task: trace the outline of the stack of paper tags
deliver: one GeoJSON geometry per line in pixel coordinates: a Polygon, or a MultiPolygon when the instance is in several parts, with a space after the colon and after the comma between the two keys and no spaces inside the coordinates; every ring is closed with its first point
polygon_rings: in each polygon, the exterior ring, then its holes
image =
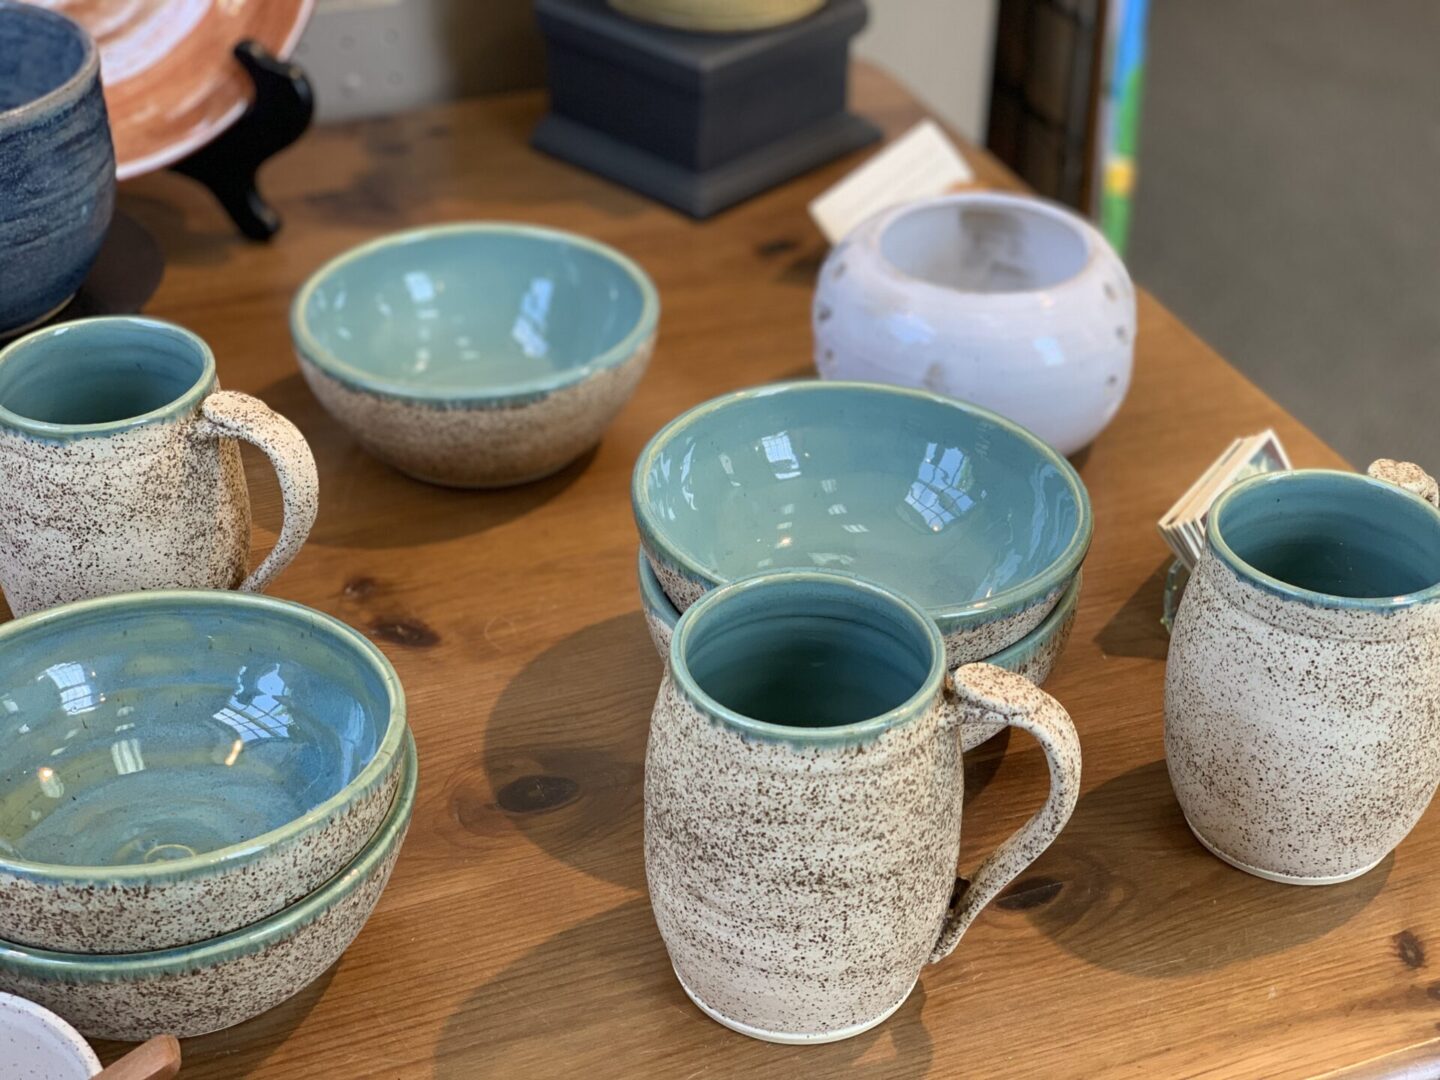
{"type": "Polygon", "coordinates": [[[1168,546],[1187,568],[1193,570],[1205,545],[1205,519],[1210,507],[1221,492],[1236,482],[1256,474],[1287,470],[1292,467],[1285,450],[1272,429],[1256,435],[1236,439],[1159,521],[1158,530],[1168,546]]]}

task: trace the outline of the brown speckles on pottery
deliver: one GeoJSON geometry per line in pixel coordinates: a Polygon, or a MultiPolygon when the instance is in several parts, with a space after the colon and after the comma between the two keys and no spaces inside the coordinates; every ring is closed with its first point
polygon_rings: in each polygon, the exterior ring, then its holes
{"type": "Polygon", "coordinates": [[[639,383],[653,351],[653,334],[628,360],[572,385],[515,403],[432,402],[376,393],[346,385],[300,355],[300,367],[313,392],[325,407],[369,452],[401,471],[420,480],[448,486],[479,488],[506,486],[540,479],[556,472],[595,446],[639,383]]]}
{"type": "Polygon", "coordinates": [[[317,509],[317,473],[308,447],[296,427],[251,396],[217,390],[213,357],[202,341],[178,327],[148,319],[130,317],[82,320],[37,332],[0,351],[0,458],[6,482],[0,486],[0,584],[15,615],[74,600],[140,589],[173,588],[237,588],[259,592],[293,558],[306,538],[317,509]],[[250,544],[250,508],[236,438],[257,444],[275,464],[284,498],[285,522],[274,550],[253,574],[245,576],[250,544]]]}
{"type": "MultiPolygon", "coordinates": [[[[1206,549],[1184,595],[1171,639],[1166,681],[1166,756],[1172,783],[1191,829],[1210,851],[1241,869],[1276,881],[1320,885],[1350,879],[1372,868],[1403,840],[1428,805],[1440,776],[1440,514],[1424,502],[1385,483],[1351,474],[1304,470],[1250,480],[1224,494],[1209,514],[1206,549]]],[[[1380,465],[1381,475],[1403,474],[1433,496],[1435,483],[1413,466],[1399,471],[1380,465]]]]}
{"type": "Polygon", "coordinates": [[[378,901],[398,857],[410,821],[418,777],[413,741],[407,734],[403,785],[379,830],[356,859],[340,875],[293,906],[251,927],[183,949],[100,957],[46,952],[0,943],[0,987],[47,1006],[89,1037],[139,1041],[167,1031],[185,1038],[230,1027],[278,1005],[299,992],[338,959],[360,931],[378,901]]]}
{"type": "Polygon", "coordinates": [[[806,1043],[848,1038],[880,1022],[904,1001],[926,962],[946,956],[982,907],[1039,855],[1064,825],[1078,796],[1080,755],[1072,724],[1059,705],[1020,676],[981,663],[957,669],[950,684],[939,633],[921,611],[868,583],[821,573],[791,571],[728,585],[692,608],[677,627],[669,664],[653,714],[646,762],[645,831],[647,877],[656,920],[681,984],[706,1014],[737,1031],[771,1041],[806,1043]],[[955,910],[950,910],[963,807],[962,730],[975,723],[1016,725],[1038,737],[1050,763],[1053,788],[1042,810],[983,863],[955,910]],[[840,621],[855,639],[830,638],[810,656],[828,675],[785,684],[809,631],[840,621]],[[747,699],[744,673],[760,670],[769,682],[768,697],[747,699]],[[859,666],[868,672],[861,682],[825,689],[859,666]],[[731,707],[744,699],[771,714],[763,720],[731,707]],[[886,711],[867,712],[902,689],[913,692],[886,711]]]}

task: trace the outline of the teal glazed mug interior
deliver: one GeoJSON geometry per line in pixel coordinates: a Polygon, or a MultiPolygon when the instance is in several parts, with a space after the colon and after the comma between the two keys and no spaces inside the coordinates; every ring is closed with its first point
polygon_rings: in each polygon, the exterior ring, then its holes
{"type": "Polygon", "coordinates": [[[679,982],[704,1013],[736,1031],[771,1042],[810,1043],[849,1038],[881,1022],[903,1003],[926,963],[946,957],[979,911],[1050,844],[1068,819],[1079,793],[1080,749],[1071,720],[1057,702],[1021,676],[984,663],[948,670],[942,638],[934,621],[917,605],[869,581],[836,573],[792,570],[752,577],[710,592],[683,614],[673,635],[666,673],[653,711],[645,768],[645,855],[651,905],[679,982]],[[964,727],[998,721],[1032,733],[1050,762],[1051,789],[1042,809],[980,864],[961,900],[951,909],[964,799],[961,748],[964,727]]]}
{"type": "Polygon", "coordinates": [[[1207,517],[1207,546],[1183,597],[1172,634],[1166,677],[1166,754],[1171,780],[1189,825],[1203,845],[1227,862],[1262,877],[1295,884],[1325,884],[1348,880],[1374,867],[1402,841],[1427,807],[1440,777],[1440,509],[1402,484],[1436,497],[1435,482],[1415,466],[1381,461],[1371,467],[1372,476],[1309,469],[1252,478],[1222,493],[1207,517]]]}
{"type": "Polygon", "coordinates": [[[214,356],[201,338],[174,324],[137,316],[80,320],[37,331],[0,350],[0,558],[0,585],[14,614],[21,615],[65,602],[145,588],[233,588],[259,592],[293,559],[307,536],[317,509],[318,476],[310,449],[295,426],[252,396],[219,389],[214,356]],[[274,548],[255,571],[247,574],[251,524],[249,500],[236,438],[252,442],[268,456],[280,480],[285,520],[274,548]]]}
{"type": "Polygon", "coordinates": [[[658,293],[644,270],[621,252],[584,236],[558,230],[503,222],[472,222],[421,228],[380,238],[341,255],[314,273],[297,295],[291,310],[292,335],[303,376],[328,412],[374,455],[415,478],[451,486],[492,488],[551,475],[594,446],[639,383],[653,350],[659,315],[658,293]]]}
{"type": "Polygon", "coordinates": [[[0,626],[0,939],[64,951],[107,954],[182,946],[251,924],[309,893],[341,870],[373,834],[393,798],[405,729],[405,698],[393,668],[367,639],[330,617],[296,604],[237,592],[187,590],[134,593],[66,605],[0,626]]]}
{"type": "Polygon", "coordinates": [[[1034,435],[992,412],[924,391],[867,383],[811,381],[774,384],[723,396],[695,407],[663,427],[641,453],[632,478],[632,505],[642,545],[667,595],[682,612],[708,589],[754,573],[784,568],[836,569],[861,574],[916,599],[941,626],[951,664],[982,659],[1021,639],[1044,620],[1074,578],[1091,542],[1092,520],[1088,494],[1072,465],[1034,435]]]}

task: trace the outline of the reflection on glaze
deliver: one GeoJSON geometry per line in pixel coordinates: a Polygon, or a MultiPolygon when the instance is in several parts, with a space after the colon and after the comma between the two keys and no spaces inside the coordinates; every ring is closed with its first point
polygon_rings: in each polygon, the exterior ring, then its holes
{"type": "Polygon", "coordinates": [[[617,253],[581,238],[546,230],[482,224],[415,231],[358,249],[320,271],[297,301],[293,317],[301,350],[330,374],[364,388],[463,396],[550,382],[560,385],[586,365],[606,366],[627,356],[654,318],[654,296],[639,270],[617,253]]]}
{"type": "Polygon", "coordinates": [[[843,384],[793,384],[786,392],[736,396],[726,408],[700,408],[651,445],[636,495],[637,509],[650,523],[661,545],[727,581],[761,570],[782,567],[840,568],[878,580],[931,608],[969,605],[1022,585],[1084,548],[1089,526],[1083,491],[1070,467],[1026,435],[996,420],[935,397],[843,384]]]}
{"type": "Polygon", "coordinates": [[[261,610],[234,609],[220,614],[193,604],[70,618],[51,631],[17,635],[0,650],[0,753],[0,849],[16,859],[65,865],[123,865],[184,858],[248,840],[292,821],[340,791],[374,756],[391,716],[385,686],[336,642],[261,610]]]}

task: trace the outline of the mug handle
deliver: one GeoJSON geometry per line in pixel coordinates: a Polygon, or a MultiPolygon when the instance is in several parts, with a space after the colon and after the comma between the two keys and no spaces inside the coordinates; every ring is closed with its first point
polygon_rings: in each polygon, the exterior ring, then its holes
{"type": "Polygon", "coordinates": [[[1367,469],[1367,474],[1372,478],[1388,482],[1420,496],[1435,506],[1440,507],[1440,485],[1433,476],[1414,463],[1383,458],[1372,462],[1367,469]]]}
{"type": "Polygon", "coordinates": [[[1044,806],[982,862],[956,906],[947,915],[928,962],[936,963],[951,953],[978,913],[1049,846],[1069,819],[1078,799],[1081,767],[1080,743],[1068,713],[1055,699],[1023,677],[982,661],[957,667],[947,678],[944,694],[949,728],[980,723],[998,723],[1027,731],[1039,742],[1049,765],[1050,789],[1044,806]]]}
{"type": "Polygon", "coordinates": [[[235,391],[216,390],[203,401],[197,428],[198,437],[213,439],[228,437],[245,440],[265,452],[275,470],[280,484],[283,508],[282,528],[273,549],[257,568],[237,587],[244,592],[261,592],[275,576],[291,562],[308,536],[318,509],[318,474],[313,455],[305,439],[296,426],[255,397],[235,391]]]}

